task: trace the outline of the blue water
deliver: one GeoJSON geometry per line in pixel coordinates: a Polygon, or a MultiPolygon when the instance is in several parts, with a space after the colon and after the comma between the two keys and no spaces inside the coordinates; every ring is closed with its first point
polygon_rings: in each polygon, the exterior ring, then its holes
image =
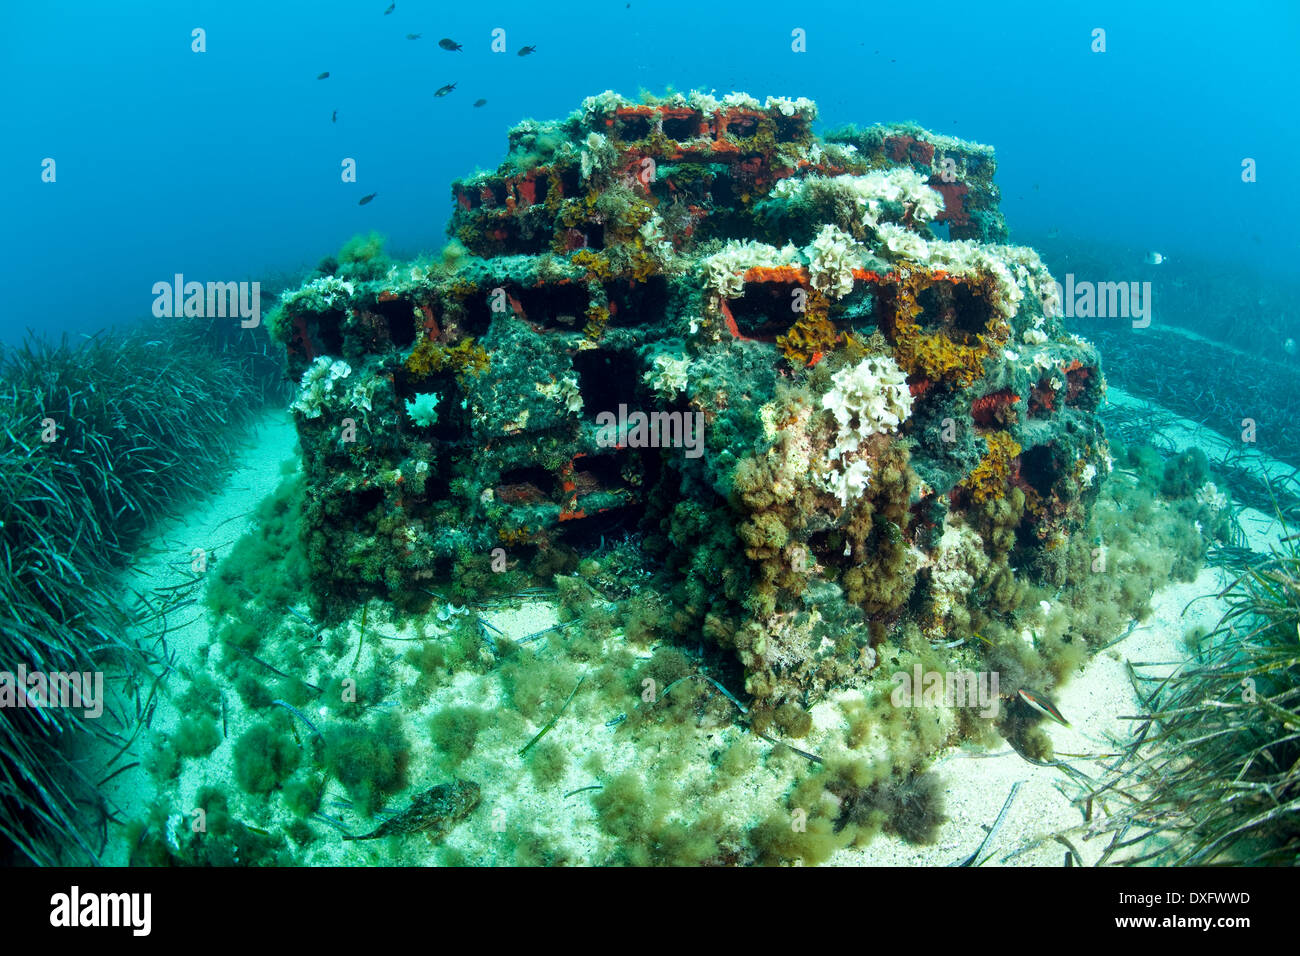
{"type": "Polygon", "coordinates": [[[148,314],[154,283],[179,273],[196,280],[264,279],[313,266],[358,231],[379,230],[399,254],[440,248],[451,205],[451,179],[501,162],[507,128],[524,117],[561,118],[592,93],[703,89],[811,97],[821,106],[822,126],[907,120],[997,147],[1006,218],[1017,241],[1050,234],[1160,251],[1174,261],[1214,261],[1230,283],[1236,267],[1294,276],[1299,200],[1294,186],[1300,131],[1292,117],[1300,86],[1293,59],[1300,42],[1300,4],[1292,2],[1078,3],[885,4],[645,2],[449,4],[400,0],[388,16],[386,0],[78,2],[6,0],[0,12],[0,88],[5,92],[0,177],[2,207],[0,340],[15,341],[26,327],[81,333],[148,314]],[[340,182],[343,157],[358,161],[359,182],[340,182]],[[504,28],[508,53],[491,53],[492,29],[504,28]],[[1257,161],[1258,182],[1240,181],[1244,157],[1257,161]],[[194,27],[206,29],[207,53],[190,51],[194,27]],[[791,52],[791,30],[806,30],[807,52],[791,52]],[[1092,31],[1106,29],[1106,53],[1091,53],[1092,31]],[[55,159],[57,182],[42,183],[42,159],[55,159]],[[461,53],[436,46],[444,35],[465,45],[461,53]],[[431,94],[449,82],[457,88],[443,99],[431,94]],[[525,43],[538,46],[533,56],[515,55],[525,43]]]}

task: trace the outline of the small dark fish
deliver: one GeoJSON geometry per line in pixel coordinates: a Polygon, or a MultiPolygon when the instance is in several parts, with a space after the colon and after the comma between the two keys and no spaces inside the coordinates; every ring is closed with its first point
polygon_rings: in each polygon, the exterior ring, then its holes
{"type": "Polygon", "coordinates": [[[449,51],[462,51],[462,45],[449,38],[441,38],[438,44],[442,49],[449,51]]]}
{"type": "Polygon", "coordinates": [[[336,110],[332,112],[331,121],[336,123],[337,119],[338,111],[336,110]]]}
{"type": "Polygon", "coordinates": [[[520,49],[517,54],[519,56],[526,56],[536,51],[537,48],[534,44],[529,46],[525,46],[520,49]]]}
{"type": "Polygon", "coordinates": [[[384,16],[391,14],[395,9],[395,2],[390,4],[384,12],[384,16]]]}
{"type": "Polygon", "coordinates": [[[474,810],[481,800],[480,786],[473,781],[456,780],[451,783],[437,786],[416,796],[407,809],[387,820],[370,833],[360,836],[345,835],[344,840],[362,840],[424,832],[431,842],[442,838],[474,810]]]}
{"type": "Polygon", "coordinates": [[[322,80],[330,77],[330,73],[327,71],[318,75],[316,79],[318,80],[322,80]]]}
{"type": "Polygon", "coordinates": [[[417,40],[421,38],[422,34],[415,33],[417,34],[407,34],[406,37],[409,40],[417,40]]]}
{"type": "Polygon", "coordinates": [[[377,192],[366,195],[359,200],[359,205],[363,206],[369,203],[377,196],[377,192]]]}
{"type": "Polygon", "coordinates": [[[448,94],[454,90],[457,84],[453,83],[441,87],[434,92],[435,97],[442,97],[448,94]]]}
{"type": "Polygon", "coordinates": [[[473,107],[478,108],[486,105],[488,100],[480,98],[473,103],[473,107]]]}

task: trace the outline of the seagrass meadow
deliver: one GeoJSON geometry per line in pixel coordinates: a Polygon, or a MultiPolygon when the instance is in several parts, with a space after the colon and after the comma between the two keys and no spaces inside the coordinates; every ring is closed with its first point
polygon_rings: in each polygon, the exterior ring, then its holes
{"type": "Polygon", "coordinates": [[[1088,804],[1109,799],[1119,808],[1097,831],[1107,837],[1107,849],[1132,863],[1293,865],[1300,856],[1300,617],[1300,557],[1291,534],[1269,558],[1239,571],[1222,593],[1229,607],[1213,631],[1188,633],[1191,661],[1165,677],[1133,672],[1134,684],[1142,703],[1135,734],[1112,765],[1096,779],[1075,778],[1088,804]]]}
{"type": "Polygon", "coordinates": [[[153,614],[121,600],[120,574],[149,526],[208,495],[236,455],[237,441],[267,402],[283,401],[283,388],[265,332],[217,329],[207,320],[171,320],[59,342],[35,337],[0,354],[0,429],[6,441],[0,460],[0,654],[9,673],[21,663],[30,673],[111,672],[119,683],[117,709],[88,720],[81,710],[6,706],[0,724],[0,824],[7,864],[97,861],[105,845],[111,812],[98,792],[99,768],[71,758],[67,742],[76,736],[94,736],[116,750],[137,730],[149,690],[169,667],[164,643],[141,643],[127,634],[130,624],[148,624],[153,614]]]}

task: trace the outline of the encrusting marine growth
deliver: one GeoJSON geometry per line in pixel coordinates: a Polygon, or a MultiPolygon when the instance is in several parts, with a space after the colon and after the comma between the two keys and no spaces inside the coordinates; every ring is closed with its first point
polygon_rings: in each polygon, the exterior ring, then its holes
{"type": "MultiPolygon", "coordinates": [[[[296,407],[310,494],[307,516],[313,584],[322,610],[370,592],[410,604],[434,578],[467,599],[492,582],[492,549],[505,547],[509,566],[548,574],[581,556],[599,535],[633,530],[676,574],[674,633],[703,634],[736,650],[749,692],[774,706],[867,679],[872,648],[909,605],[927,633],[943,634],[946,597],[930,587],[945,528],[987,537],[986,504],[1011,501],[1019,564],[1056,548],[1083,523],[1110,465],[1095,411],[1104,387],[1093,348],[1062,330],[1051,277],[1032,250],[1004,245],[990,149],[906,126],[813,135],[811,101],[692,94],[636,103],[606,92],[564,121],[518,125],[502,168],[455,184],[454,242],[442,259],[318,277],[287,297],[272,324],[284,332],[304,392],[296,407]],[[650,427],[649,449],[602,441],[597,415],[641,411],[650,427]],[[682,454],[682,433],[699,417],[704,453],[682,454]]],[[[988,548],[975,563],[1006,563],[1013,548],[988,548]]],[[[362,242],[373,266],[383,254],[362,242]]]]}

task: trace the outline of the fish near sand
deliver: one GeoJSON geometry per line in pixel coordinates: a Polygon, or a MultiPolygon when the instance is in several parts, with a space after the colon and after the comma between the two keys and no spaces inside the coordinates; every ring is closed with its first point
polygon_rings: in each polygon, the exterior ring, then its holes
{"type": "Polygon", "coordinates": [[[474,810],[481,800],[480,786],[475,782],[457,779],[450,783],[438,785],[416,796],[406,810],[387,820],[370,833],[359,836],[345,835],[343,840],[363,840],[423,832],[432,843],[442,838],[474,810]]]}
{"type": "Polygon", "coordinates": [[[1055,705],[1043,695],[1026,690],[1022,688],[1017,693],[1020,698],[1033,709],[1066,727],[1070,727],[1070,724],[1055,705]]]}
{"type": "Polygon", "coordinates": [[[441,38],[438,44],[442,49],[450,51],[462,51],[462,45],[449,38],[441,38]]]}

